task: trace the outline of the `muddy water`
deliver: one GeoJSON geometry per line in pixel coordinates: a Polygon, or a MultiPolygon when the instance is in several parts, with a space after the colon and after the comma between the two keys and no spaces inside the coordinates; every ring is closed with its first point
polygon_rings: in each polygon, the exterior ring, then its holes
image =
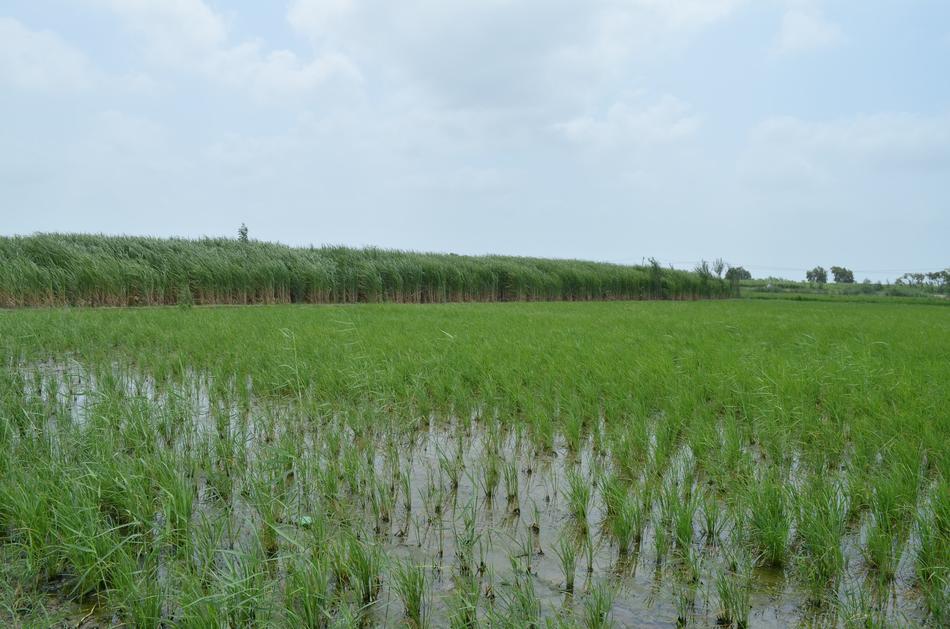
{"type": "MultiPolygon", "coordinates": [[[[285,443],[294,443],[281,491],[287,504],[280,518],[282,538],[306,540],[308,524],[327,513],[326,500],[315,486],[315,470],[338,469],[338,498],[347,514],[357,516],[360,533],[380,545],[388,557],[408,560],[428,567],[432,626],[445,626],[459,566],[457,536],[464,532],[466,515],[474,516],[474,560],[483,610],[503,604],[515,578],[530,578],[544,616],[573,615],[580,619],[592,587],[607,583],[614,593],[611,617],[617,627],[715,626],[720,612],[716,581],[732,554],[730,531],[746,524],[728,520],[718,539],[705,539],[698,509],[694,519],[691,551],[699,579],[689,580],[683,559],[671,550],[658,557],[655,524],[661,506],[653,504],[641,542],[625,558],[601,525],[605,516],[597,479],[613,466],[610,454],[596,451],[589,437],[573,452],[560,437],[550,450],[540,450],[524,429],[492,416],[414,418],[398,427],[384,423],[368,427],[337,412],[317,416],[295,404],[252,401],[240,406],[216,394],[210,381],[195,373],[182,385],[159,384],[148,377],[119,368],[94,374],[73,361],[20,367],[25,379],[24,395],[55,402],[56,413],[44,425],[51,434],[67,425],[80,430],[91,421],[107,390],[147,404],[167,426],[156,428],[167,436],[164,446],[182,453],[219,444],[238,450],[249,468],[270,457],[285,443]],[[586,521],[580,522],[569,512],[567,478],[578,474],[592,489],[586,521]],[[562,537],[578,540],[574,592],[565,592],[565,577],[555,549],[562,537]],[[386,493],[388,517],[379,518],[372,492],[386,493]],[[498,465],[493,495],[485,493],[486,466],[498,465]],[[355,486],[347,486],[347,464],[354,469],[355,486]],[[448,468],[458,470],[458,484],[452,484],[448,468]]],[[[750,588],[750,627],[831,626],[843,623],[830,609],[811,606],[790,568],[784,571],[755,569],[750,588]]],[[[194,522],[225,517],[229,523],[220,544],[229,549],[248,548],[263,524],[246,491],[248,478],[234,477],[226,507],[203,470],[197,475],[194,522]]],[[[874,596],[888,624],[923,624],[922,607],[913,587],[912,539],[905,545],[897,577],[892,585],[874,596]]],[[[867,524],[861,521],[842,542],[848,565],[837,594],[842,599],[864,581],[868,571],[860,552],[867,524]]],[[[384,575],[379,597],[369,612],[370,625],[400,626],[403,622],[402,607],[384,575]]],[[[671,456],[664,483],[683,482],[694,465],[689,448],[680,448],[671,456]]],[[[118,620],[77,608],[75,616],[106,627],[118,620]]],[[[293,544],[281,542],[278,561],[296,552],[293,544]]]]}

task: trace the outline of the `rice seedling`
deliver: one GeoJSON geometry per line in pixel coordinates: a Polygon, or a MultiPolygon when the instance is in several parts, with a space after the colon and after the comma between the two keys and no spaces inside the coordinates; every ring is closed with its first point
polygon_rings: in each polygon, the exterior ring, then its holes
{"type": "Polygon", "coordinates": [[[917,577],[929,611],[935,621],[939,624],[950,616],[950,541],[950,485],[944,479],[936,487],[929,501],[929,506],[918,515],[917,526],[919,543],[915,560],[917,577]]]}
{"type": "Polygon", "coordinates": [[[462,518],[463,522],[461,530],[455,529],[455,548],[456,562],[459,574],[465,576],[475,573],[475,549],[481,536],[476,529],[476,513],[474,500],[463,510],[462,518]]]}
{"type": "Polygon", "coordinates": [[[886,617],[871,592],[862,583],[855,583],[846,589],[839,602],[839,617],[845,629],[883,629],[889,626],[886,617]]]}
{"type": "Polygon", "coordinates": [[[584,436],[584,420],[582,415],[571,413],[567,413],[563,418],[563,435],[569,451],[574,454],[578,453],[581,449],[584,436]]]}
{"type": "Polygon", "coordinates": [[[703,560],[704,556],[700,550],[694,547],[690,547],[685,551],[680,553],[678,557],[679,563],[678,577],[680,581],[693,587],[700,583],[702,577],[704,565],[703,560]]]}
{"type": "Polygon", "coordinates": [[[750,560],[741,553],[732,557],[727,568],[720,571],[716,580],[716,587],[719,599],[719,611],[716,622],[721,625],[730,626],[735,625],[738,629],[742,629],[749,626],[750,590],[752,572],[750,560]]]}
{"type": "Polygon", "coordinates": [[[259,544],[252,544],[247,551],[225,553],[224,562],[225,568],[217,574],[220,600],[223,615],[230,626],[253,626],[267,623],[273,610],[269,591],[272,586],[268,579],[268,568],[263,549],[259,544]]]}
{"type": "Polygon", "coordinates": [[[690,584],[680,582],[675,585],[673,595],[676,611],[676,623],[678,627],[687,626],[690,620],[695,614],[695,587],[690,584]]]}
{"type": "Polygon", "coordinates": [[[181,610],[176,619],[181,626],[192,627],[218,627],[227,625],[226,611],[221,602],[222,597],[218,593],[210,591],[209,586],[194,579],[183,579],[179,598],[181,610]]]}
{"type": "Polygon", "coordinates": [[[533,549],[533,541],[530,533],[526,531],[523,535],[514,537],[512,550],[509,556],[510,564],[513,573],[517,576],[521,574],[532,575],[532,562],[534,554],[533,549]]]}
{"type": "Polygon", "coordinates": [[[621,479],[615,474],[605,474],[600,477],[599,487],[600,489],[600,494],[603,504],[603,510],[605,523],[609,526],[611,522],[618,514],[627,497],[627,491],[625,486],[621,479]]]}
{"type": "Polygon", "coordinates": [[[543,626],[541,603],[536,593],[531,575],[521,575],[515,577],[511,585],[510,592],[502,597],[503,606],[499,609],[492,609],[488,615],[490,626],[518,629],[523,627],[538,629],[543,626]]]}
{"type": "Polygon", "coordinates": [[[347,603],[343,603],[337,609],[337,613],[331,620],[330,629],[358,629],[365,626],[364,609],[355,607],[351,604],[347,603]]]}
{"type": "Polygon", "coordinates": [[[788,555],[788,546],[791,524],[787,507],[787,498],[784,486],[780,481],[771,476],[760,480],[758,484],[747,488],[746,495],[749,539],[758,556],[758,561],[763,565],[773,567],[781,567],[786,563],[788,555]]]}
{"type": "Polygon", "coordinates": [[[705,539],[708,544],[715,545],[719,542],[725,523],[721,504],[717,497],[711,492],[708,491],[703,494],[702,506],[703,524],[703,534],[705,539]]]}
{"type": "Polygon", "coordinates": [[[428,613],[429,604],[427,600],[428,592],[426,570],[425,566],[403,562],[396,562],[390,572],[393,583],[393,588],[403,605],[407,622],[412,628],[421,629],[429,626],[428,613]]]}
{"type": "Polygon", "coordinates": [[[637,499],[624,495],[620,502],[615,515],[610,521],[610,531],[617,545],[620,557],[625,558],[633,545],[639,546],[642,539],[646,516],[644,507],[637,499]]]}
{"type": "Polygon", "coordinates": [[[411,514],[412,510],[412,504],[411,481],[409,471],[405,470],[399,474],[401,491],[403,498],[403,506],[405,514],[411,514]]]}
{"type": "Polygon", "coordinates": [[[574,470],[570,470],[567,476],[567,488],[564,493],[564,497],[567,502],[569,512],[577,525],[582,531],[586,531],[588,524],[588,513],[590,506],[592,495],[592,490],[590,482],[583,476],[574,470]]]}
{"type": "Polygon", "coordinates": [[[175,470],[166,467],[159,475],[159,485],[162,495],[161,501],[165,519],[165,531],[170,543],[179,546],[183,545],[189,536],[195,493],[194,487],[190,480],[175,470]]]}
{"type": "Polygon", "coordinates": [[[500,479],[501,470],[500,462],[497,453],[491,452],[487,452],[483,457],[481,463],[481,473],[479,477],[479,481],[483,495],[489,503],[493,500],[494,494],[500,479]]]}
{"type": "Polygon", "coordinates": [[[13,531],[4,543],[14,543],[21,551],[26,564],[26,573],[32,576],[32,580],[38,583],[43,581],[51,575],[57,563],[55,554],[49,552],[57,531],[52,508],[55,487],[48,487],[48,481],[31,484],[18,478],[21,473],[11,472],[9,476],[4,476],[7,482],[0,485],[0,507],[4,513],[3,518],[5,531],[13,531]]]}
{"type": "Polygon", "coordinates": [[[288,565],[285,595],[286,616],[294,625],[311,629],[321,629],[328,626],[332,617],[332,593],[329,575],[331,571],[324,556],[296,556],[288,565]]]}
{"type": "Polygon", "coordinates": [[[449,622],[451,629],[475,629],[478,625],[479,582],[476,575],[470,573],[463,575],[459,575],[454,578],[454,586],[449,601],[449,622]]]}
{"type": "MultiPolygon", "coordinates": [[[[374,530],[377,534],[381,534],[389,529],[390,524],[394,507],[394,498],[391,484],[374,479],[370,496],[370,502],[375,523],[374,530]]],[[[324,496],[328,496],[335,497],[337,492],[334,490],[329,491],[324,491],[324,496]]],[[[322,478],[335,477],[330,469],[322,478]]],[[[336,486],[334,482],[330,480],[330,484],[335,488],[336,486]]]]}
{"type": "Polygon", "coordinates": [[[811,601],[821,604],[823,595],[836,580],[844,569],[844,557],[841,547],[841,541],[846,531],[846,510],[843,499],[835,487],[823,479],[814,479],[800,495],[798,502],[797,535],[802,545],[802,556],[799,562],[800,571],[809,590],[811,601]]]}
{"type": "Polygon", "coordinates": [[[519,499],[519,481],[517,467],[515,463],[509,461],[504,464],[504,479],[506,491],[506,499],[509,509],[520,512],[518,505],[519,499]]]}
{"type": "Polygon", "coordinates": [[[688,491],[685,494],[678,497],[673,504],[673,526],[676,545],[681,553],[686,552],[691,546],[693,539],[693,523],[698,504],[694,494],[688,491]]]}
{"type": "Polygon", "coordinates": [[[131,543],[124,543],[116,552],[109,580],[111,584],[110,597],[116,601],[115,605],[127,625],[146,629],[162,627],[164,596],[163,587],[158,576],[158,559],[154,556],[139,557],[131,543]]]}
{"type": "Polygon", "coordinates": [[[866,561],[882,581],[890,581],[894,579],[899,559],[900,545],[897,533],[892,522],[888,520],[886,515],[874,512],[871,516],[871,520],[867,531],[863,553],[866,561]]]}
{"type": "Polygon", "coordinates": [[[554,549],[554,552],[559,561],[564,578],[564,591],[570,593],[574,593],[574,586],[577,561],[577,551],[576,540],[570,536],[562,534],[559,538],[558,542],[554,549]]]}
{"type": "Polygon", "coordinates": [[[917,492],[917,478],[913,471],[899,463],[883,474],[874,485],[870,500],[870,520],[867,531],[863,553],[868,564],[880,580],[887,582],[894,579],[901,553],[902,539],[909,529],[917,492]]]}
{"type": "Polygon", "coordinates": [[[584,619],[584,626],[588,629],[607,629],[613,626],[613,622],[611,618],[611,611],[613,604],[615,593],[606,583],[599,583],[592,588],[585,599],[583,621],[584,619]]]}
{"type": "Polygon", "coordinates": [[[374,601],[378,595],[381,585],[382,562],[383,558],[379,549],[374,545],[363,542],[352,536],[347,543],[346,568],[348,575],[348,580],[354,587],[360,603],[365,606],[374,601]]]}
{"type": "Polygon", "coordinates": [[[112,569],[116,554],[121,546],[121,528],[110,526],[98,511],[84,505],[78,500],[88,488],[84,489],[74,484],[71,503],[61,502],[54,507],[56,526],[59,531],[58,540],[54,552],[58,554],[72,573],[71,596],[83,600],[109,587],[109,577],[114,573],[112,569]]]}
{"type": "Polygon", "coordinates": [[[446,500],[446,496],[441,477],[437,478],[429,471],[427,474],[427,481],[425,490],[420,490],[420,494],[426,514],[427,522],[440,527],[443,517],[443,510],[446,500]]]}
{"type": "Polygon", "coordinates": [[[541,546],[541,525],[540,527],[541,517],[540,510],[535,502],[532,505],[532,512],[533,516],[529,528],[532,540],[532,551],[539,556],[545,555],[543,549],[541,546]]]}
{"type": "Polygon", "coordinates": [[[457,492],[459,488],[460,481],[464,472],[464,462],[460,454],[450,459],[440,448],[439,453],[439,463],[441,471],[444,473],[449,482],[450,490],[454,496],[457,496],[457,492]]]}
{"type": "Polygon", "coordinates": [[[659,568],[669,553],[671,544],[670,534],[662,516],[654,516],[653,521],[653,533],[655,560],[656,567],[659,568]]]}

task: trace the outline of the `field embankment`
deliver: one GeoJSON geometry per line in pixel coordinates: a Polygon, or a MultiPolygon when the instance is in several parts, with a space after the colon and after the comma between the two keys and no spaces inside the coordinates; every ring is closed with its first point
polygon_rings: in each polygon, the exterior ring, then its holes
{"type": "Polygon", "coordinates": [[[714,276],[649,266],[630,266],[582,261],[498,256],[472,256],[339,247],[297,248],[274,243],[219,238],[194,240],[67,234],[40,234],[31,236],[0,237],[0,307],[76,305],[81,306],[169,305],[176,304],[340,303],[371,302],[424,303],[479,301],[570,301],[713,298],[734,296],[736,288],[714,276]]]}

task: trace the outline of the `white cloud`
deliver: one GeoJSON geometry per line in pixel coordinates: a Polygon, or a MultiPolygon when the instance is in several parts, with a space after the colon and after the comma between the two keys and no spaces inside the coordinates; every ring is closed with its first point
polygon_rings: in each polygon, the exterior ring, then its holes
{"type": "Polygon", "coordinates": [[[147,179],[159,173],[186,173],[194,163],[193,157],[178,150],[173,139],[165,127],[151,118],[115,109],[106,109],[86,118],[82,127],[64,148],[64,156],[71,180],[102,181],[112,181],[118,184],[128,184],[129,173],[134,173],[136,177],[147,179]]]}
{"type": "Polygon", "coordinates": [[[783,54],[805,53],[837,45],[844,41],[844,37],[839,27],[826,19],[817,9],[805,7],[791,7],[784,13],[775,45],[776,52],[783,54]]]}
{"type": "Polygon", "coordinates": [[[555,125],[555,129],[570,141],[590,145],[597,148],[637,145],[642,146],[668,144],[682,140],[694,134],[701,124],[701,120],[686,103],[670,95],[665,95],[653,102],[646,103],[641,95],[633,95],[610,105],[602,115],[586,115],[555,125]]]}
{"type": "Polygon", "coordinates": [[[92,0],[96,3],[107,8],[122,18],[128,27],[143,37],[150,55],[156,60],[172,63],[182,63],[198,55],[205,54],[225,44],[227,37],[227,25],[223,18],[217,14],[200,0],[92,0]]]}
{"type": "Polygon", "coordinates": [[[287,17],[288,21],[294,29],[316,39],[322,39],[336,20],[354,9],[355,0],[294,0],[288,11],[287,17]]]}
{"type": "Polygon", "coordinates": [[[406,0],[384,3],[361,0],[295,0],[287,16],[293,28],[314,43],[337,46],[374,74],[372,78],[391,81],[394,89],[405,90],[407,85],[424,92],[438,106],[478,109],[553,109],[587,107],[585,97],[614,78],[628,73],[634,63],[659,59],[686,46],[694,35],[733,14],[747,0],[589,0],[486,0],[464,2],[437,0],[406,0]]]}
{"type": "Polygon", "coordinates": [[[335,77],[358,80],[361,76],[355,65],[342,53],[331,51],[317,53],[310,59],[304,59],[288,49],[269,50],[262,42],[255,40],[231,42],[227,21],[201,0],[97,0],[119,16],[129,28],[143,37],[147,53],[153,62],[181,71],[199,73],[214,81],[233,87],[244,89],[257,99],[264,100],[278,99],[289,95],[310,93],[335,77]]]}
{"type": "Polygon", "coordinates": [[[731,16],[744,4],[746,0],[629,0],[622,2],[600,0],[593,3],[593,7],[580,3],[575,19],[588,36],[558,47],[555,62],[588,73],[610,76],[634,58],[653,57],[685,46],[695,34],[731,16]]]}
{"type": "Polygon", "coordinates": [[[904,113],[880,113],[860,115],[834,121],[812,122],[789,116],[768,118],[753,129],[748,149],[740,165],[740,170],[754,178],[775,182],[831,182],[847,171],[866,172],[870,170],[891,173],[906,171],[928,171],[950,167],[950,115],[929,116],[904,113]]]}
{"type": "Polygon", "coordinates": [[[253,41],[216,51],[202,60],[201,70],[209,76],[232,87],[246,89],[259,99],[268,100],[285,96],[310,92],[336,77],[359,81],[360,77],[359,71],[347,57],[339,53],[330,52],[317,56],[309,61],[304,61],[291,51],[285,50],[266,51],[260,43],[253,41]]]}
{"type": "Polygon", "coordinates": [[[746,0],[679,0],[675,1],[665,0],[634,0],[633,2],[623,3],[632,7],[639,7],[650,11],[661,17],[670,27],[691,29],[705,27],[712,23],[727,17],[743,4],[746,0]]]}
{"type": "Polygon", "coordinates": [[[89,87],[93,82],[93,72],[85,56],[51,31],[32,31],[16,19],[0,17],[0,84],[8,84],[20,89],[43,90],[73,90],[89,87]]]}

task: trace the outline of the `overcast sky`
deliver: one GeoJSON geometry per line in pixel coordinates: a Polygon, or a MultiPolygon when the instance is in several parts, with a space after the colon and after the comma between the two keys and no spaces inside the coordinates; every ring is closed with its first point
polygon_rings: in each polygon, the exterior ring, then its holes
{"type": "Polygon", "coordinates": [[[896,278],[901,272],[935,270],[950,265],[950,3],[945,0],[409,0],[2,0],[0,15],[0,234],[64,231],[186,236],[233,235],[245,221],[253,238],[296,244],[348,244],[463,253],[502,253],[634,262],[652,256],[678,266],[719,256],[756,274],[799,277],[814,264],[850,266],[859,278],[896,278]]]}

